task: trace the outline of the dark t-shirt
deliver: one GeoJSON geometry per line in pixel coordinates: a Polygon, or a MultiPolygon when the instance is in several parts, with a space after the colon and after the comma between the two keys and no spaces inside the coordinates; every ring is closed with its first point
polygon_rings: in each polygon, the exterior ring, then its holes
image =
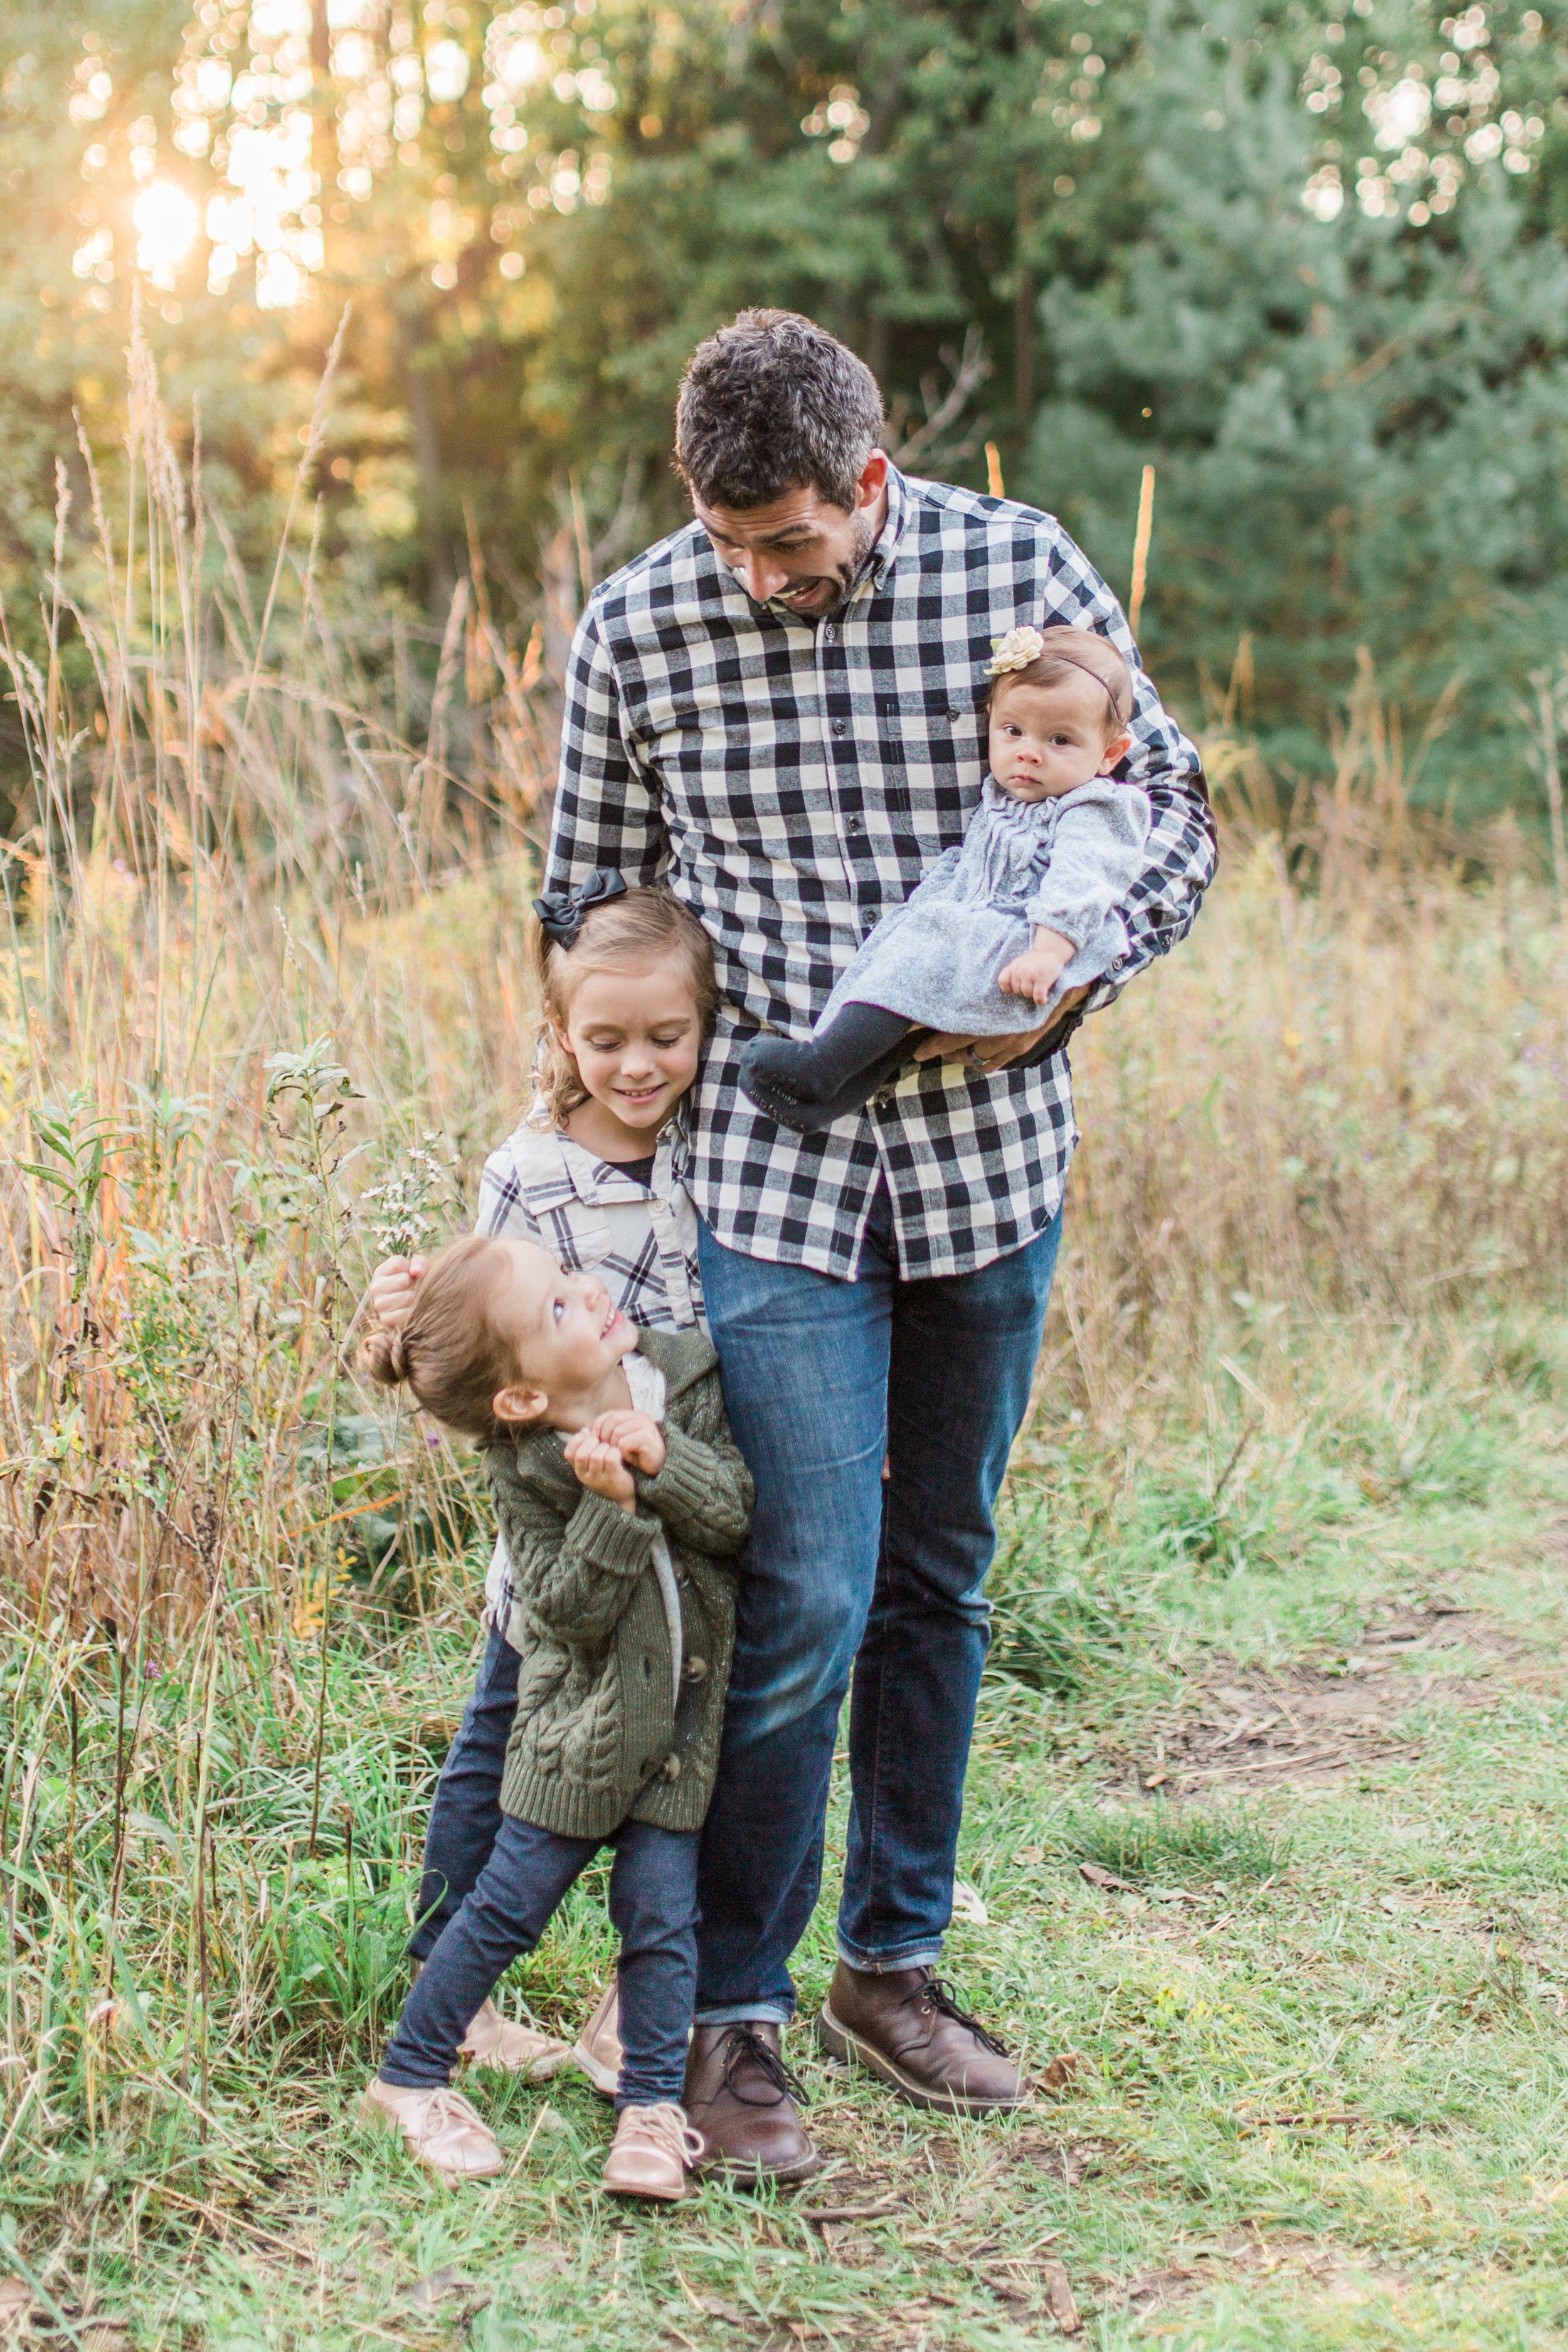
{"type": "Polygon", "coordinates": [[[657,1151],[634,1160],[605,1163],[615,1168],[617,1173],[630,1178],[651,1191],[657,1151]]]}

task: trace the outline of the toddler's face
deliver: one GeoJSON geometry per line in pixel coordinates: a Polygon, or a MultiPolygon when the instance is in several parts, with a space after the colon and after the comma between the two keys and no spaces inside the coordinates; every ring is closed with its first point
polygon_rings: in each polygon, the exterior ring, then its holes
{"type": "Polygon", "coordinates": [[[498,1420],[551,1422],[553,1409],[594,1390],[637,1343],[637,1329],[618,1309],[605,1285],[594,1275],[565,1272],[543,1249],[522,1240],[503,1240],[495,1245],[505,1260],[499,1268],[489,1307],[497,1329],[513,1342],[519,1370],[517,1387],[500,1392],[494,1402],[498,1420]]]}
{"type": "Polygon", "coordinates": [[[992,774],[1014,797],[1031,803],[1066,793],[1114,766],[1129,746],[1130,737],[1121,732],[1107,740],[1108,701],[1105,689],[1086,673],[1079,673],[1048,686],[1000,687],[994,696],[989,719],[989,754],[992,774]]]}
{"type": "Polygon", "coordinates": [[[701,1021],[689,984],[681,972],[663,966],[643,971],[588,971],[578,982],[571,996],[564,1035],[587,1092],[627,1127],[657,1133],[695,1078],[701,1044],[701,1021]]]}

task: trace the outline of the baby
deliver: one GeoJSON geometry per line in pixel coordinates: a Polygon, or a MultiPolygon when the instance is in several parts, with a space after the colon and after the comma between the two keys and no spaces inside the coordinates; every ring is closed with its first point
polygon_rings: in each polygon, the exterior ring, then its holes
{"type": "Polygon", "coordinates": [[[1130,748],[1133,690],[1130,669],[1113,645],[1088,629],[1016,627],[994,644],[988,703],[990,773],[963,843],[940,857],[906,902],[879,920],[835,988],[811,1039],[756,1038],[742,1057],[741,1086],[751,1100],[785,1127],[810,1134],[854,1112],[891,1080],[924,1037],[935,1034],[1010,1035],[1026,1023],[1020,1001],[1047,1010],[1068,991],[1099,980],[1126,950],[1125,930],[1114,911],[1141,870],[1152,816],[1146,794],[1110,774],[1130,748]]]}
{"type": "Polygon", "coordinates": [[[448,1244],[422,1273],[405,1319],[366,1344],[371,1372],[389,1388],[405,1383],[431,1415],[481,1445],[508,1564],[510,1641],[521,1654],[517,1704],[500,1787],[500,1825],[483,1867],[430,1949],[363,2105],[366,2115],[396,2127],[417,2159],[447,2179],[491,2176],[503,2167],[495,2135],[449,2081],[474,2018],[511,1961],[532,1950],[566,1892],[604,1845],[613,1848],[609,1912],[620,1934],[617,2129],[603,2178],[612,2193],[677,2199],[704,2146],[681,2105],[695,1993],[698,1844],[715,1775],[733,1633],[734,1580],[752,1507],[752,1482],[725,1423],[716,1353],[700,1329],[638,1332],[596,1275],[566,1271],[532,1242],[474,1237],[448,1244]]]}

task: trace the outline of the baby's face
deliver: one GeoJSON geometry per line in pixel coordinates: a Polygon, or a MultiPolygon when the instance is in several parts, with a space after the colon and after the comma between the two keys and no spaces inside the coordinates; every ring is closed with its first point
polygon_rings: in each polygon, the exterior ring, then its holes
{"type": "Polygon", "coordinates": [[[989,719],[989,754],[992,774],[1013,796],[1029,803],[1064,794],[1113,767],[1128,748],[1129,737],[1121,731],[1107,740],[1108,701],[1106,691],[1096,679],[1080,671],[1050,686],[1025,685],[1000,688],[994,696],[989,719]]]}
{"type": "Polygon", "coordinates": [[[522,1240],[503,1240],[495,1244],[500,1256],[489,1308],[497,1328],[513,1343],[518,1367],[517,1387],[497,1395],[497,1418],[505,1421],[542,1420],[552,1425],[558,1412],[569,1412],[574,1401],[593,1391],[637,1342],[637,1330],[618,1309],[605,1285],[591,1274],[565,1272],[543,1249],[522,1240]]]}

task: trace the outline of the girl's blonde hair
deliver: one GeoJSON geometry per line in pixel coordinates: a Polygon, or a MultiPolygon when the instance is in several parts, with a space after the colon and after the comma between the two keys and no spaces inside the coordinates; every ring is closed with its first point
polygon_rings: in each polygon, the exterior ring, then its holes
{"type": "Polygon", "coordinates": [[[570,950],[563,949],[540,925],[535,929],[533,956],[544,1020],[541,1029],[535,1065],[537,1100],[529,1123],[554,1127],[589,1098],[574,1060],[562,1041],[575,988],[584,974],[678,960],[684,965],[705,1034],[718,1003],[718,989],[710,941],[697,917],[666,887],[635,887],[588,912],[570,950]]]}
{"type": "Polygon", "coordinates": [[[520,1368],[515,1346],[497,1328],[490,1310],[502,1255],[489,1236],[468,1236],[447,1244],[433,1256],[417,1285],[413,1309],[399,1328],[376,1330],[367,1339],[363,1360],[376,1383],[391,1390],[406,1384],[421,1406],[450,1429],[480,1444],[495,1443],[508,1433],[492,1412],[497,1391],[518,1383],[520,1368]]]}

